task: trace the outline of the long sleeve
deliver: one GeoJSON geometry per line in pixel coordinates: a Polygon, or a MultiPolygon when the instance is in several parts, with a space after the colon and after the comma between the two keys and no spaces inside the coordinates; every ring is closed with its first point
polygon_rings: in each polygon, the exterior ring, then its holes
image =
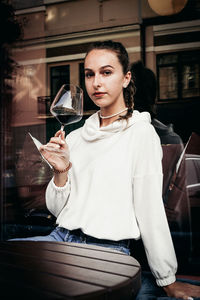
{"type": "Polygon", "coordinates": [[[162,156],[162,152],[159,140],[153,129],[147,130],[147,134],[142,138],[142,131],[140,137],[141,147],[136,158],[137,162],[137,167],[136,165],[133,181],[133,189],[135,213],[143,242],[149,265],[152,272],[156,279],[157,284],[160,286],[165,286],[175,281],[175,275],[177,268],[177,262],[174,249],[168,224],[162,199],[162,162],[161,164],[162,156]]]}
{"type": "Polygon", "coordinates": [[[64,187],[57,187],[54,183],[54,178],[52,178],[52,179],[49,183],[46,190],[46,203],[47,207],[52,214],[56,217],[58,217],[63,208],[67,203],[70,192],[71,185],[70,182],[70,177],[64,187]]]}

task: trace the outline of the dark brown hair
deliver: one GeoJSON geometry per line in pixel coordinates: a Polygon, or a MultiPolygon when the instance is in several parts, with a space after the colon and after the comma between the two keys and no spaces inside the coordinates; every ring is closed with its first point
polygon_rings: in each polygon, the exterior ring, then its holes
{"type": "MultiPolygon", "coordinates": [[[[111,40],[106,40],[108,41],[100,41],[92,43],[89,47],[85,57],[86,58],[89,52],[95,49],[104,49],[109,50],[115,52],[121,65],[122,65],[123,74],[126,75],[129,70],[130,72],[130,67],[129,58],[128,54],[124,46],[119,42],[115,42],[111,40]]],[[[120,119],[127,119],[132,116],[133,109],[134,105],[134,98],[135,88],[133,80],[131,78],[130,82],[126,88],[124,88],[123,93],[126,107],[128,108],[127,114],[124,116],[120,116],[119,120],[120,119]]]]}

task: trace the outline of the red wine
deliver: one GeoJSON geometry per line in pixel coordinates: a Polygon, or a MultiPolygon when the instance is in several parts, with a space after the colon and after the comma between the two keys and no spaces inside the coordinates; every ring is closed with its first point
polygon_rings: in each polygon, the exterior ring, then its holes
{"type": "Polygon", "coordinates": [[[52,110],[52,114],[56,117],[59,122],[64,125],[71,124],[80,121],[82,119],[82,115],[80,114],[75,113],[77,112],[72,111],[69,109],[62,107],[54,107],[52,110]]]}

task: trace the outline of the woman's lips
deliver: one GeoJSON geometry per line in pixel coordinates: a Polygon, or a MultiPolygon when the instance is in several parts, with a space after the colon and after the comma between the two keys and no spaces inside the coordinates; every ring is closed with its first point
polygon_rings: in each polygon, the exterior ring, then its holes
{"type": "Polygon", "coordinates": [[[101,97],[105,95],[107,93],[101,92],[95,92],[93,95],[96,97],[101,97]]]}

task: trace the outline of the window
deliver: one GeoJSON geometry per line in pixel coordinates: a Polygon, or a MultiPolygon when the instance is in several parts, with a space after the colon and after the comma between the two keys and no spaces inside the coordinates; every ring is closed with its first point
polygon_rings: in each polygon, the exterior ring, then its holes
{"type": "Polygon", "coordinates": [[[61,66],[56,66],[50,67],[50,89],[51,97],[54,98],[60,88],[63,84],[69,84],[70,82],[70,66],[68,65],[59,65],[61,66]]]}
{"type": "Polygon", "coordinates": [[[200,53],[195,51],[191,52],[185,52],[157,55],[157,63],[158,85],[158,101],[160,102],[168,100],[178,100],[176,101],[198,97],[200,96],[200,53]]]}

